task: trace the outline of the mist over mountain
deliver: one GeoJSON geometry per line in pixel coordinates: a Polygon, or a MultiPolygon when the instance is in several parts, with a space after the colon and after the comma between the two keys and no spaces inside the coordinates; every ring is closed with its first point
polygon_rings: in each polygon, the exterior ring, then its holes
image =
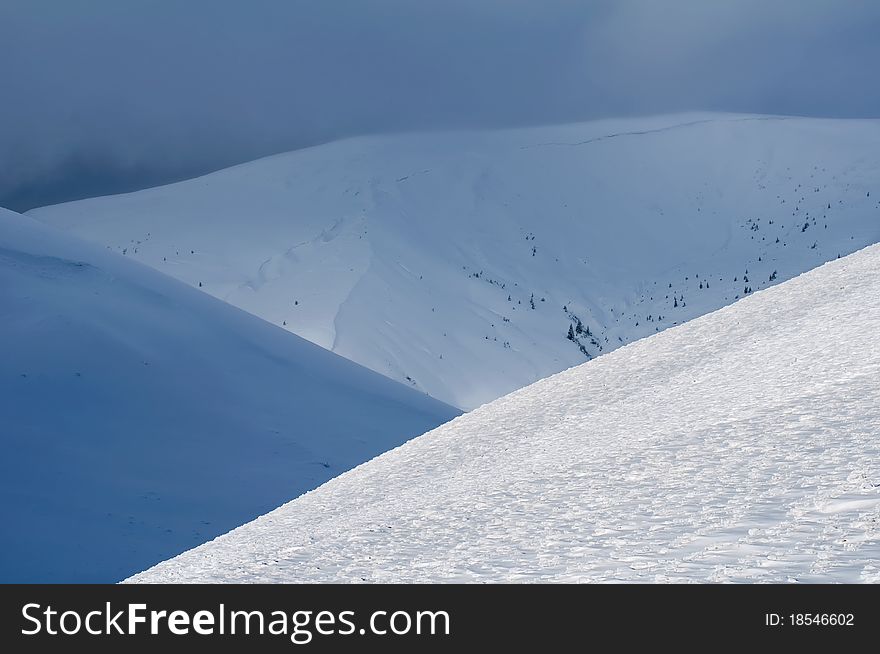
{"type": "Polygon", "coordinates": [[[844,12],[836,2],[790,0],[725,2],[625,0],[423,0],[256,0],[244,3],[227,0],[143,0],[72,3],[61,0],[7,0],[0,4],[0,73],[4,100],[0,105],[0,205],[20,211],[61,201],[150,187],[275,153],[360,134],[423,130],[541,125],[610,116],[643,115],[697,110],[841,117],[880,117],[880,71],[869,63],[880,60],[880,5],[869,0],[849,0],[844,12]]]}

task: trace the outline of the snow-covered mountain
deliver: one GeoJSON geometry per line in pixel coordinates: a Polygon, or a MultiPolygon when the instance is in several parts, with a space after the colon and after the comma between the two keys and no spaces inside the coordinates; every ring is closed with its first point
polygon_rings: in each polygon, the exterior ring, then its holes
{"type": "Polygon", "coordinates": [[[2,542],[0,549],[0,581],[114,581],[220,534],[384,451],[455,416],[459,412],[139,264],[17,214],[0,210],[0,446],[0,474],[2,542]]]}
{"type": "Polygon", "coordinates": [[[816,581],[880,582],[880,245],[876,245],[680,326],[672,328],[498,399],[365,464],[254,521],[132,578],[138,582],[415,581],[816,581]]]}
{"type": "MultiPolygon", "coordinates": [[[[33,211],[35,217],[145,263],[381,373],[460,407],[470,408],[563,369],[732,302],[741,297],[880,240],[880,120],[838,120],[701,114],[595,122],[573,125],[486,132],[441,133],[355,138],[264,159],[189,181],[126,195],[93,199],[33,211]]],[[[815,349],[830,345],[815,339],[815,349]]]]}

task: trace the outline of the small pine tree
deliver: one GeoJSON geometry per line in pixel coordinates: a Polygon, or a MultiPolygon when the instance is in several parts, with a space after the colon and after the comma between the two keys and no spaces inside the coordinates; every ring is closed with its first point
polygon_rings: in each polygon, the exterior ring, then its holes
{"type": "Polygon", "coordinates": [[[570,324],[567,336],[567,339],[573,342],[575,341],[575,336],[573,328],[571,324],[570,324]]]}

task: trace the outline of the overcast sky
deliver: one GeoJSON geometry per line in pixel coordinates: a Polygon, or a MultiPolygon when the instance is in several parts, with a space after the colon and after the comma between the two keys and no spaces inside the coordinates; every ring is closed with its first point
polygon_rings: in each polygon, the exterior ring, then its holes
{"type": "Polygon", "coordinates": [[[128,190],[182,178],[273,153],[359,133],[457,127],[490,127],[580,120],[611,115],[649,114],[698,109],[823,116],[880,117],[880,1],[871,0],[0,0],[0,205],[19,210],[68,199],[128,190]]]}

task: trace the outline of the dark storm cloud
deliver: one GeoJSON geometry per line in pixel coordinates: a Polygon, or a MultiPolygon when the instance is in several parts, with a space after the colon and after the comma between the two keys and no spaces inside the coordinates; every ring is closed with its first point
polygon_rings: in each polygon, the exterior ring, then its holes
{"type": "Polygon", "coordinates": [[[566,121],[616,114],[643,114],[696,109],[845,116],[880,116],[880,3],[867,0],[379,0],[0,0],[0,204],[20,209],[65,199],[152,185],[267,154],[359,133],[469,126],[479,127],[566,121]]]}

